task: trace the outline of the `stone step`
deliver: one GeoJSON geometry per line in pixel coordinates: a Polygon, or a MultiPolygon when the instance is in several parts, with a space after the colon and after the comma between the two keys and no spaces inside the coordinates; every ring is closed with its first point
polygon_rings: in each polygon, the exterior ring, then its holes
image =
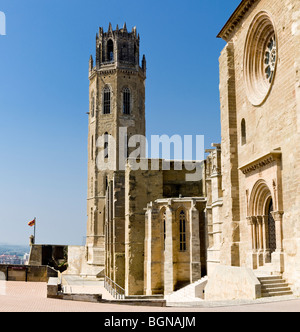
{"type": "Polygon", "coordinates": [[[280,276],[264,276],[262,277],[258,277],[259,280],[261,284],[261,288],[262,294],[261,292],[262,297],[269,297],[280,296],[293,295],[293,294],[289,286],[284,279],[280,276]]]}
{"type": "Polygon", "coordinates": [[[145,295],[131,295],[129,296],[125,296],[125,299],[128,300],[148,300],[163,299],[164,297],[164,295],[153,295],[149,296],[145,295]]]}
{"type": "Polygon", "coordinates": [[[291,290],[289,286],[287,284],[283,284],[283,285],[275,287],[270,287],[262,286],[262,292],[266,292],[279,291],[289,291],[291,290]]]}
{"type": "Polygon", "coordinates": [[[262,291],[262,297],[269,297],[282,296],[293,295],[293,293],[290,289],[290,291],[275,291],[263,293],[262,291]]]}
{"type": "Polygon", "coordinates": [[[287,282],[281,281],[283,282],[279,281],[274,281],[272,282],[261,282],[262,287],[270,287],[274,288],[278,287],[282,287],[287,284],[285,283],[287,282]]]}
{"type": "Polygon", "coordinates": [[[261,281],[268,281],[279,280],[283,280],[281,276],[273,276],[269,275],[271,276],[260,276],[257,278],[261,281]]]}

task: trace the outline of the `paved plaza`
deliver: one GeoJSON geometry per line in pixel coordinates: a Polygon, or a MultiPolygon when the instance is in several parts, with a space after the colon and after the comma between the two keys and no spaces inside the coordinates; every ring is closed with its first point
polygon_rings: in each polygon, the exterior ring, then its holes
{"type": "Polygon", "coordinates": [[[4,291],[3,288],[0,297],[0,312],[108,312],[152,312],[161,313],[176,312],[181,313],[188,312],[192,313],[203,312],[300,312],[300,299],[294,298],[279,298],[266,300],[262,300],[243,302],[222,302],[209,303],[204,301],[203,304],[196,307],[147,307],[145,306],[141,307],[112,304],[90,303],[49,299],[47,297],[47,284],[45,283],[6,282],[4,291]]]}

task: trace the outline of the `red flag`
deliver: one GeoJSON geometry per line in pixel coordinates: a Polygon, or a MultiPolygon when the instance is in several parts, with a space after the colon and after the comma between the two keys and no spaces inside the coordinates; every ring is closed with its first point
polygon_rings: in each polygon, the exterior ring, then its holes
{"type": "Polygon", "coordinates": [[[35,225],[35,219],[31,221],[28,223],[28,227],[29,226],[31,227],[35,225]]]}

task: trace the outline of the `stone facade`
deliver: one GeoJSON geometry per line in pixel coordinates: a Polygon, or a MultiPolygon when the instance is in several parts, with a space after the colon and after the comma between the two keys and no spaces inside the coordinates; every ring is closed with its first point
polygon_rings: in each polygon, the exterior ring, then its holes
{"type": "MultiPolygon", "coordinates": [[[[186,181],[187,170],[175,170],[173,161],[169,170],[164,169],[162,160],[156,160],[158,167],[152,170],[150,166],[155,160],[140,158],[147,170],[135,169],[130,158],[126,162],[126,169],[101,170],[97,167],[96,156],[99,151],[98,138],[106,134],[117,138],[121,135],[120,128],[126,128],[129,138],[135,134],[145,135],[145,84],[146,66],[145,57],[139,67],[139,40],[135,28],[129,34],[126,27],[113,31],[110,24],[107,34],[100,29],[96,45],[96,67],[90,58],[90,95],[88,185],[88,224],[84,263],[100,272],[124,289],[126,295],[143,295],[168,294],[207,275],[208,283],[205,290],[207,299],[256,298],[260,293],[260,285],[254,274],[267,267],[272,274],[281,275],[292,285],[294,294],[300,294],[300,151],[299,145],[300,131],[300,0],[243,0],[219,34],[228,43],[220,55],[220,84],[221,144],[213,144],[205,161],[201,163],[201,180],[186,181]],[[128,112],[128,91],[130,91],[130,112],[128,112]],[[110,103],[108,112],[107,99],[108,94],[110,103]]],[[[116,149],[117,165],[124,156],[117,144],[116,149]]],[[[109,141],[103,140],[100,149],[107,153],[109,141]]]]}
{"type": "Polygon", "coordinates": [[[294,287],[294,293],[299,294],[299,211],[299,180],[300,175],[298,142],[299,138],[299,94],[300,90],[299,79],[300,4],[298,0],[276,1],[265,0],[255,1],[243,1],[219,34],[227,43],[220,57],[220,80],[222,145],[222,165],[221,169],[223,194],[222,221],[222,244],[220,250],[220,265],[246,267],[256,270],[271,263],[272,272],[282,274],[294,287]]]}

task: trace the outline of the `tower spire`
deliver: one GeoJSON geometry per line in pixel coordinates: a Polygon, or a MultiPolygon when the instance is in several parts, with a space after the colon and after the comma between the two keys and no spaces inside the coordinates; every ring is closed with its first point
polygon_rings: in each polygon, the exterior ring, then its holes
{"type": "Polygon", "coordinates": [[[112,30],[113,32],[111,21],[109,24],[108,33],[112,33],[112,30]]]}

